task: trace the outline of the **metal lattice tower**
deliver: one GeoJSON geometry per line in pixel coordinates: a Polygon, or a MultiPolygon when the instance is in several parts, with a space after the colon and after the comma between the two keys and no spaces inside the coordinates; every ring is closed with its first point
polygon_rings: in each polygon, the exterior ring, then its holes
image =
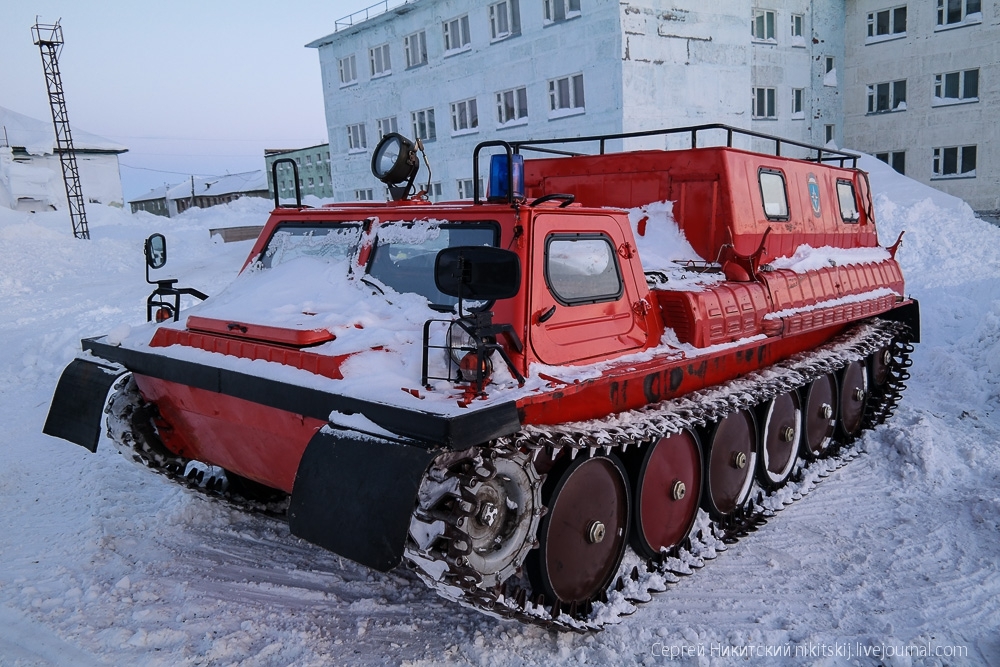
{"type": "Polygon", "coordinates": [[[72,135],[67,113],[58,59],[63,42],[62,30],[58,21],[53,25],[45,25],[37,23],[32,27],[33,42],[39,46],[45,75],[56,139],[56,150],[60,160],[74,236],[81,239],[90,238],[72,135]]]}

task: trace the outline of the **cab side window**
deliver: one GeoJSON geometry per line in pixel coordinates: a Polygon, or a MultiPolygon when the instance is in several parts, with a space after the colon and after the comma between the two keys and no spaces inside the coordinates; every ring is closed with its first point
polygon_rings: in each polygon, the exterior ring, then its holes
{"type": "Polygon", "coordinates": [[[785,180],[782,172],[770,169],[759,169],[759,182],[765,216],[770,220],[787,220],[789,216],[788,201],[785,180]]]}
{"type": "Polygon", "coordinates": [[[837,180],[837,187],[838,198],[842,220],[848,223],[857,223],[860,217],[857,207],[857,202],[853,182],[845,180],[837,180]]]}
{"type": "Polygon", "coordinates": [[[559,234],[549,236],[546,242],[545,269],[546,282],[552,293],[561,304],[570,306],[618,300],[623,293],[623,283],[614,245],[608,237],[601,234],[559,234]]]}

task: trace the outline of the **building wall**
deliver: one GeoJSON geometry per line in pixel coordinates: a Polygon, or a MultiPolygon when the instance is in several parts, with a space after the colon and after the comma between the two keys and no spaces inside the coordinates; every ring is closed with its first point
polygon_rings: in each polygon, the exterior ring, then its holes
{"type": "Polygon", "coordinates": [[[1000,157],[997,146],[1000,135],[997,120],[997,109],[1000,102],[1000,29],[997,3],[986,0],[981,3],[981,19],[938,26],[936,2],[900,2],[872,0],[848,0],[846,30],[848,43],[847,96],[845,108],[846,141],[848,146],[869,153],[904,153],[905,175],[966,200],[976,211],[1000,211],[1000,157]],[[966,71],[978,68],[978,98],[951,105],[935,99],[935,74],[966,71]],[[933,174],[934,148],[977,146],[975,175],[937,177],[933,174]],[[906,84],[905,110],[868,113],[868,86],[904,80],[906,84]],[[868,14],[906,4],[906,32],[868,38],[867,31],[868,14]]]}
{"type": "MultiPolygon", "coordinates": [[[[311,195],[326,199],[334,197],[330,171],[331,154],[328,143],[311,147],[287,151],[265,153],[266,172],[268,183],[268,196],[273,199],[274,195],[274,184],[272,180],[272,163],[279,158],[290,158],[296,160],[300,182],[300,196],[311,195]]],[[[279,194],[282,200],[295,198],[295,191],[292,168],[286,163],[278,166],[278,178],[279,194]]]]}

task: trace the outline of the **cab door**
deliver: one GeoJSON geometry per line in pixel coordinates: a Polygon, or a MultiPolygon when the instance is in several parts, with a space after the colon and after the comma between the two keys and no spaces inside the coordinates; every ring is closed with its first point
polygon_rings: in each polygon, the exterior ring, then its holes
{"type": "Polygon", "coordinates": [[[615,217],[598,214],[567,213],[539,213],[532,223],[530,338],[532,350],[543,364],[558,365],[611,358],[644,346],[646,339],[641,308],[637,307],[638,288],[631,267],[622,267],[623,260],[639,261],[629,239],[615,217]]]}

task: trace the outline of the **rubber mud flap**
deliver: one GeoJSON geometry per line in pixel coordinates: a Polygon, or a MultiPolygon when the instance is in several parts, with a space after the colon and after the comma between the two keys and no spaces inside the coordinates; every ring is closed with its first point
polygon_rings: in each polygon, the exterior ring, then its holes
{"type": "Polygon", "coordinates": [[[383,572],[391,570],[401,562],[406,538],[422,477],[438,451],[325,428],[317,432],[308,445],[298,467],[289,508],[289,526],[293,534],[361,564],[383,572]]]}
{"type": "Polygon", "coordinates": [[[76,358],[64,370],[57,385],[42,433],[80,445],[92,452],[96,452],[103,425],[103,414],[109,391],[118,378],[128,372],[123,367],[76,358]]]}

